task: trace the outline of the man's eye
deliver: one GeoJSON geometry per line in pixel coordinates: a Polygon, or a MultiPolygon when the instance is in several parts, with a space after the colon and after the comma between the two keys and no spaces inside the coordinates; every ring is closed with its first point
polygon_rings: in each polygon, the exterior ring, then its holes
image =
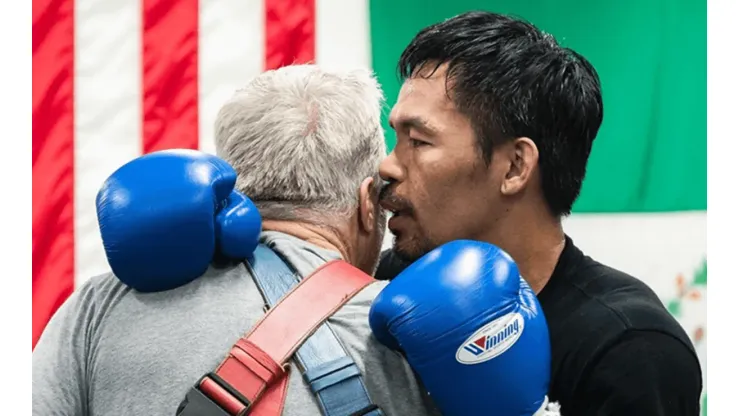
{"type": "Polygon", "coordinates": [[[428,143],[426,142],[411,138],[409,139],[412,147],[418,147],[428,145],[428,143]]]}

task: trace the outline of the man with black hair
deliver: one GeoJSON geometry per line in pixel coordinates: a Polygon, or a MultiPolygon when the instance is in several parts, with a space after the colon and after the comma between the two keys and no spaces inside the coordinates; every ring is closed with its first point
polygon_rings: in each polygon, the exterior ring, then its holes
{"type": "Polygon", "coordinates": [[[376,277],[390,280],[414,260],[447,241],[462,239],[486,241],[501,247],[513,257],[527,281],[535,291],[547,318],[552,346],[552,372],[549,397],[562,405],[562,415],[698,415],[702,382],[700,365],[689,338],[653,292],[640,280],[600,263],[583,254],[563,231],[561,219],[569,214],[581,188],[591,148],[604,116],[600,85],[596,71],[584,57],[558,43],[529,23],[495,13],[469,12],[423,29],[401,55],[398,70],[404,82],[389,122],[397,134],[397,146],[381,165],[381,175],[388,183],[382,192],[382,206],[394,213],[388,224],[395,237],[393,249],[384,253],[376,277]]]}

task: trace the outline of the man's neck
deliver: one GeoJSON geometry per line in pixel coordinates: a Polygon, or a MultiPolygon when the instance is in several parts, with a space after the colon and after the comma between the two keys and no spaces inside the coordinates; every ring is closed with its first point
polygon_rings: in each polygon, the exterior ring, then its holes
{"type": "Polygon", "coordinates": [[[560,220],[545,212],[536,212],[517,209],[518,215],[511,215],[504,221],[502,226],[495,234],[484,240],[497,245],[510,254],[517,264],[521,274],[535,293],[539,293],[545,286],[550,279],[565,245],[565,236],[560,220]]]}
{"type": "Polygon", "coordinates": [[[349,261],[350,257],[349,248],[341,240],[336,233],[326,228],[311,223],[299,221],[275,220],[264,219],[262,225],[263,231],[272,231],[281,232],[292,236],[322,248],[338,252],[344,260],[349,261]]]}

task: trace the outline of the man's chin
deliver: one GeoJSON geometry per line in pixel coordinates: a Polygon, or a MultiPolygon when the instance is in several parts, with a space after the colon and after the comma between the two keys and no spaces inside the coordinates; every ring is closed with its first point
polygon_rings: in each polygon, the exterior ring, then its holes
{"type": "Polygon", "coordinates": [[[406,238],[402,235],[394,235],[392,250],[396,256],[405,262],[411,263],[422,257],[425,254],[434,248],[424,248],[414,239],[406,238]]]}

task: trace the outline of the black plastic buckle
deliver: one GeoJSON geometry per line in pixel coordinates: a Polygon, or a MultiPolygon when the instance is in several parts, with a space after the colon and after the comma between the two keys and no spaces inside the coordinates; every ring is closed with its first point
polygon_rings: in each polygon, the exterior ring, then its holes
{"type": "Polygon", "coordinates": [[[191,387],[186,396],[180,404],[177,410],[176,416],[229,416],[231,415],[213,401],[196,387],[191,387]]]}
{"type": "Polygon", "coordinates": [[[362,416],[367,415],[377,410],[378,414],[383,415],[382,409],[376,405],[374,404],[370,404],[372,405],[369,405],[364,408],[354,412],[350,415],[348,416],[362,416]]]}
{"type": "Polygon", "coordinates": [[[188,392],[183,400],[180,404],[177,410],[176,416],[232,416],[228,412],[204,393],[199,387],[205,378],[209,378],[233,396],[245,404],[245,409],[236,416],[243,416],[247,414],[250,409],[251,404],[245,397],[214,373],[209,373],[201,378],[188,392]]]}

